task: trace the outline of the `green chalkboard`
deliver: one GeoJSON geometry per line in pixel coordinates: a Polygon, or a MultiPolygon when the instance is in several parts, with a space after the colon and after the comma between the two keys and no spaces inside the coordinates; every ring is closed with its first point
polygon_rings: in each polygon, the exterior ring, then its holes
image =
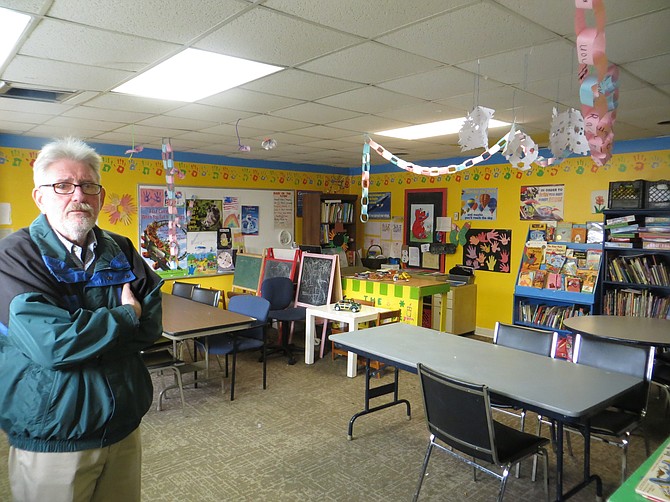
{"type": "Polygon", "coordinates": [[[237,288],[255,292],[258,291],[263,260],[262,256],[258,255],[237,253],[233,281],[233,288],[237,288]]]}

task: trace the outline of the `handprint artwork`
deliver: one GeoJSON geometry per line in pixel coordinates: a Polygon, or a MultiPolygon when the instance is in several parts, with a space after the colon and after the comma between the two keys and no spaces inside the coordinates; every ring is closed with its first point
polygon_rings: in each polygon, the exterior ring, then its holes
{"type": "Polygon", "coordinates": [[[463,246],[463,264],[472,267],[476,270],[499,272],[506,273],[510,273],[511,230],[489,229],[468,229],[465,233],[465,242],[463,246]]]}

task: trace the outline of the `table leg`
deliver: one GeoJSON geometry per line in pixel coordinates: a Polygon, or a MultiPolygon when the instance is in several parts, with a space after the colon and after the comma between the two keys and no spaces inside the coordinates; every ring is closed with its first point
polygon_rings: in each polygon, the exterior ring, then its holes
{"type": "Polygon", "coordinates": [[[439,317],[439,331],[446,332],[446,324],[447,298],[447,293],[442,293],[441,296],[440,308],[439,317]]]}
{"type": "MultiPolygon", "coordinates": [[[[357,373],[357,354],[353,352],[348,352],[347,365],[347,377],[351,378],[356,377],[357,373]]],[[[348,332],[356,331],[358,323],[354,321],[348,324],[348,332]]]]}
{"type": "Polygon", "coordinates": [[[315,316],[306,313],[305,341],[305,364],[314,364],[314,356],[315,324],[315,316]]]}

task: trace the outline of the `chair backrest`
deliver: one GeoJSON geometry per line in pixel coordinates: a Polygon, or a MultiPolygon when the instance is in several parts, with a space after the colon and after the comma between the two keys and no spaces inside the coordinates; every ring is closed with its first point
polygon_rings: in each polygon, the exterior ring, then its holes
{"type": "Polygon", "coordinates": [[[498,463],[494,440],[493,423],[488,390],[486,386],[461,381],[451,378],[421,364],[417,364],[424,404],[424,410],[429,432],[446,444],[469,456],[491,463],[498,463]]]}
{"type": "Polygon", "coordinates": [[[573,352],[573,362],[606,370],[626,374],[643,379],[645,383],[642,390],[627,394],[616,402],[615,406],[631,411],[644,413],[646,409],[648,393],[653,370],[654,348],[624,343],[618,343],[604,339],[577,334],[573,352]]]}
{"type": "Polygon", "coordinates": [[[256,320],[249,329],[245,330],[242,334],[246,337],[250,337],[259,339],[263,339],[264,335],[264,331],[268,321],[268,316],[270,308],[270,302],[262,297],[251,295],[238,295],[230,298],[228,304],[228,310],[234,312],[256,318],[256,320]]]}
{"type": "Polygon", "coordinates": [[[180,282],[175,280],[172,287],[172,295],[178,296],[186,298],[191,298],[194,288],[199,287],[199,284],[180,282]]]}
{"type": "Polygon", "coordinates": [[[270,310],[282,310],[288,307],[294,299],[295,294],[294,283],[289,277],[273,277],[263,280],[261,287],[261,297],[269,301],[270,305],[270,310]]]}
{"type": "Polygon", "coordinates": [[[221,292],[218,290],[212,290],[205,288],[196,287],[193,291],[191,298],[194,301],[216,307],[218,307],[221,292]]]}
{"type": "Polygon", "coordinates": [[[541,355],[554,357],[558,338],[558,332],[538,329],[522,326],[512,325],[496,322],[493,343],[503,346],[541,355]]]}
{"type": "Polygon", "coordinates": [[[377,318],[376,325],[380,326],[384,324],[388,324],[400,322],[401,318],[401,309],[392,310],[378,313],[377,318]]]}

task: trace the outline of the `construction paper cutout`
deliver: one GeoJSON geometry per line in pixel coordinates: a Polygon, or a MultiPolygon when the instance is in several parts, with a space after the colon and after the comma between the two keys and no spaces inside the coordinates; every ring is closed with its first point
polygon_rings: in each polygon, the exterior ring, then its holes
{"type": "Polygon", "coordinates": [[[495,110],[477,105],[467,116],[459,133],[459,144],[461,147],[461,151],[465,151],[477,148],[486,148],[488,145],[488,127],[489,121],[493,116],[495,110]]]}

